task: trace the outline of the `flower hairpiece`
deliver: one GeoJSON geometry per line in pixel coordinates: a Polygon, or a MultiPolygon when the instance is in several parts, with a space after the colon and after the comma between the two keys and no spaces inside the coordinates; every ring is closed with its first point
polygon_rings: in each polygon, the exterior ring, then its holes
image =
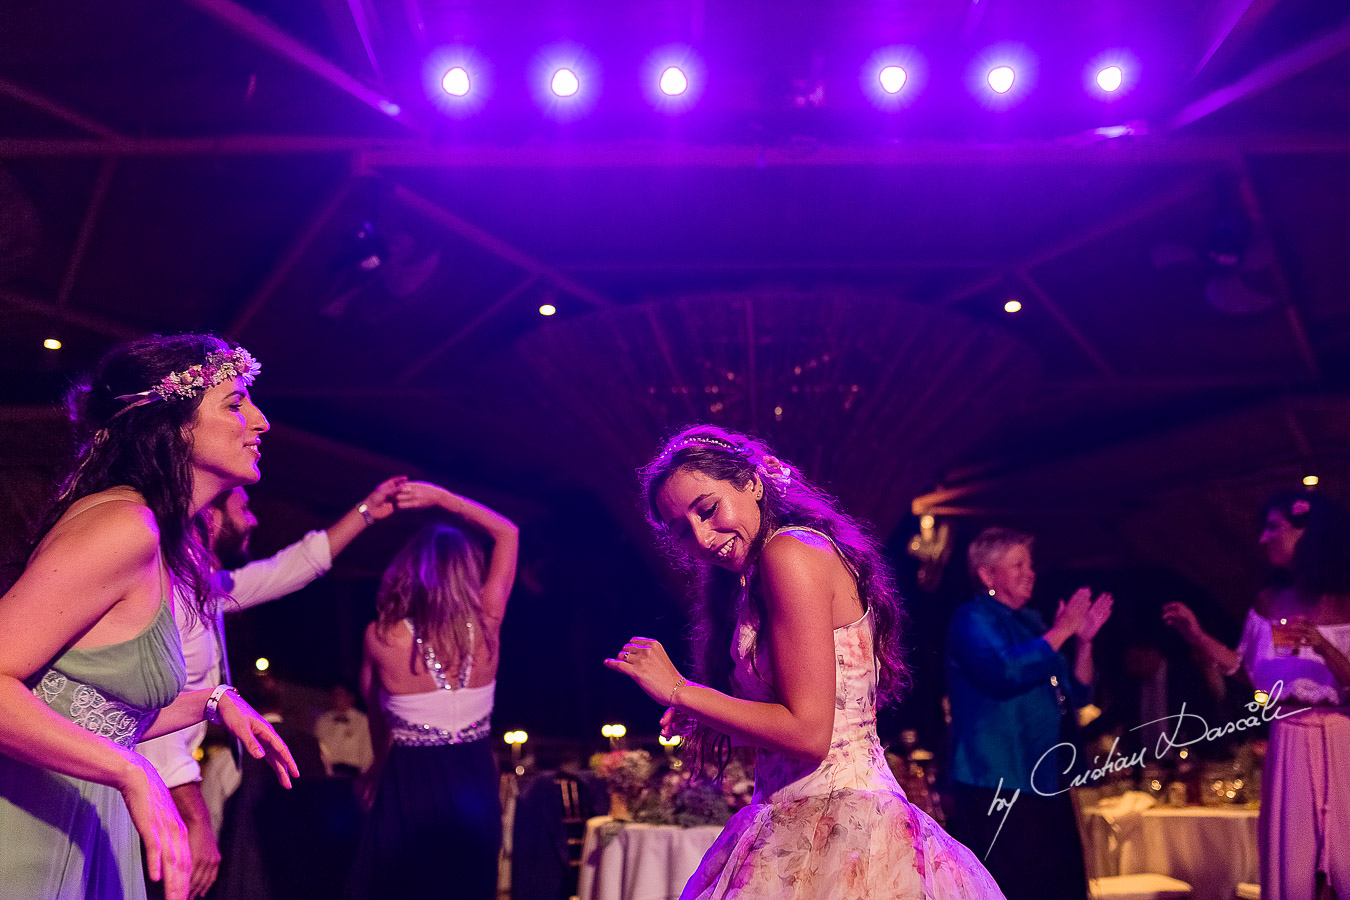
{"type": "Polygon", "coordinates": [[[204,392],[230,379],[241,378],[246,386],[252,385],[261,367],[248,351],[240,346],[229,350],[211,352],[203,363],[192,366],[185,370],[168,374],[148,390],[117,396],[118,400],[130,401],[116,416],[134,408],[156,402],[190,398],[199,392],[204,392]]]}
{"type": "Polygon", "coordinates": [[[791,467],[774,456],[767,455],[762,458],[760,468],[762,472],[762,477],[774,482],[784,489],[791,484],[793,471],[791,467]]]}
{"type": "Polygon", "coordinates": [[[1305,499],[1300,499],[1293,501],[1290,507],[1290,514],[1296,516],[1300,516],[1308,514],[1311,510],[1311,505],[1309,501],[1305,499]]]}

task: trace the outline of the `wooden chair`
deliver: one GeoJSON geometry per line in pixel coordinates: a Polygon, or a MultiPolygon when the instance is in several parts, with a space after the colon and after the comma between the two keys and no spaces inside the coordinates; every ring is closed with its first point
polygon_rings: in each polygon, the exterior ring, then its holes
{"type": "Polygon", "coordinates": [[[570,896],[576,893],[580,870],[586,823],[586,817],[577,780],[566,776],[554,778],[562,797],[562,819],[566,842],[569,871],[567,881],[567,895],[570,896]]]}

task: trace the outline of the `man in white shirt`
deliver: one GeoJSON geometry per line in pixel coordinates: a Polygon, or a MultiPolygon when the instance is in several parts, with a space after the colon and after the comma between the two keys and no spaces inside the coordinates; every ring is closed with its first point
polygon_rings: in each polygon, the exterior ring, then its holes
{"type": "MultiPolygon", "coordinates": [[[[407,477],[401,476],[381,482],[368,496],[325,531],[313,531],[271,557],[217,573],[218,588],[229,596],[209,619],[195,614],[181,592],[175,595],[174,616],[182,642],[187,674],[186,690],[208,689],[223,682],[228,672],[223,623],[224,613],[250,608],[296,592],[332,569],[332,562],[365,528],[395,513],[394,496],[407,477]]],[[[201,788],[201,768],[194,756],[206,733],[205,722],[137,745],[137,749],[160,773],[187,827],[192,861],[189,897],[203,897],[217,878],[220,860],[217,838],[201,788]]],[[[250,535],[257,524],[243,488],[237,488],[206,507],[212,552],[227,565],[246,558],[250,535]]]]}
{"type": "Polygon", "coordinates": [[[354,706],[355,696],[345,685],[339,684],[332,689],[332,707],[319,716],[315,724],[315,735],[322,748],[325,765],[329,774],[347,774],[356,775],[368,769],[373,762],[373,751],[367,715],[354,706]]]}

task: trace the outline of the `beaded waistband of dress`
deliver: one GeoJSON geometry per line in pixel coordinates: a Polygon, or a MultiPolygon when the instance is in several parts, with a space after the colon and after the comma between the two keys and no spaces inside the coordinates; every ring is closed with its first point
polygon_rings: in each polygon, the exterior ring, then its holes
{"type": "Polygon", "coordinates": [[[412,723],[387,710],[385,714],[393,743],[402,746],[441,746],[467,743],[489,737],[491,713],[459,730],[444,729],[425,724],[412,723]]]}
{"type": "Polygon", "coordinates": [[[89,731],[111,740],[128,749],[133,749],[160,711],[156,710],[146,711],[110,698],[93,686],[76,681],[54,670],[48,669],[32,688],[32,693],[57,712],[89,731]],[[68,712],[60,708],[64,705],[63,699],[69,703],[68,712]]]}

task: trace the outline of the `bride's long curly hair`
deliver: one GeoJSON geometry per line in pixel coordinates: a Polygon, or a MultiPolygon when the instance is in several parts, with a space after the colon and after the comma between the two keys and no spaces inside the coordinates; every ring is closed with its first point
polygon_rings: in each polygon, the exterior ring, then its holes
{"type": "MultiPolygon", "coordinates": [[[[733,662],[730,654],[742,588],[739,574],[691,558],[663,522],[657,504],[657,495],[672,475],[681,470],[696,471],[744,490],[757,475],[764,486],[760,528],[750,547],[751,572],[748,583],[748,596],[760,622],[768,622],[760,579],[752,573],[767,537],[782,527],[805,526],[829,535],[855,574],[858,594],[864,608],[872,614],[878,674],[878,703],[896,703],[912,682],[900,638],[904,622],[903,602],[881,548],[864,524],[840,510],[836,500],[774,455],[765,443],[749,436],[711,425],[694,425],[675,433],[640,473],[647,520],[666,553],[694,575],[697,587],[691,612],[691,645],[695,679],[710,687],[730,694],[733,662]],[[771,477],[780,468],[791,472],[790,477],[771,477]]],[[[728,737],[700,724],[689,738],[687,752],[693,755],[696,774],[712,763],[720,774],[729,756],[728,737]]]]}

